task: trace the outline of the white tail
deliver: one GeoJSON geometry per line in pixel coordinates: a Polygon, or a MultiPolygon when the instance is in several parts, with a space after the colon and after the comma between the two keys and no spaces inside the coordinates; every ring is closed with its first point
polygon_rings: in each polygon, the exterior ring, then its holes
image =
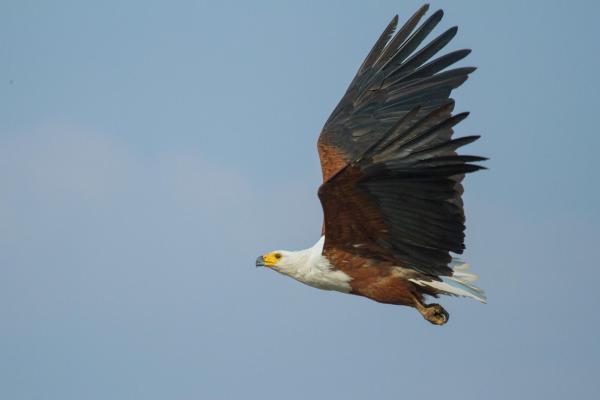
{"type": "Polygon", "coordinates": [[[488,302],[484,291],[472,283],[478,278],[478,276],[468,271],[470,265],[454,258],[450,265],[453,271],[452,276],[447,277],[445,276],[441,277],[442,281],[430,281],[411,279],[411,281],[422,286],[429,286],[444,294],[458,296],[469,297],[484,303],[488,302]]]}

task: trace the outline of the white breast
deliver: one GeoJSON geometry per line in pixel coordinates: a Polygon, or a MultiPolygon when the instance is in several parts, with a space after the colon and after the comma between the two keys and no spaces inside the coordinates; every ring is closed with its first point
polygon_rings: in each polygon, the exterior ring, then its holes
{"type": "Polygon", "coordinates": [[[350,281],[353,279],[344,272],[338,270],[334,270],[328,260],[322,255],[322,251],[325,238],[323,235],[315,245],[308,249],[292,253],[290,257],[293,261],[284,267],[278,269],[278,271],[310,286],[325,290],[332,290],[347,293],[351,291],[350,281]]]}

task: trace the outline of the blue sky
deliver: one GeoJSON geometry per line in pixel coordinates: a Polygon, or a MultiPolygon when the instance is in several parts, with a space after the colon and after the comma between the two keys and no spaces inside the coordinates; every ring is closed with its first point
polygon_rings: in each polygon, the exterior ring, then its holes
{"type": "Polygon", "coordinates": [[[597,118],[600,59],[597,2],[519,1],[434,1],[447,12],[439,29],[460,25],[459,33],[448,49],[468,47],[475,50],[464,63],[480,68],[455,95],[458,109],[473,112],[456,133],[484,135],[468,152],[489,156],[488,170],[466,178],[467,250],[463,257],[472,263],[490,300],[486,306],[464,299],[442,299],[452,318],[442,329],[429,325],[412,309],[378,304],[361,298],[316,290],[253,265],[257,255],[276,248],[303,249],[318,239],[322,213],[315,193],[321,179],[315,144],[318,132],[381,30],[395,13],[406,19],[421,3],[416,1],[246,2],[212,4],[198,1],[156,2],[3,1],[0,7],[0,310],[0,398],[35,399],[357,398],[412,398],[478,399],[591,397],[598,392],[600,276],[596,252],[600,237],[597,118]]]}

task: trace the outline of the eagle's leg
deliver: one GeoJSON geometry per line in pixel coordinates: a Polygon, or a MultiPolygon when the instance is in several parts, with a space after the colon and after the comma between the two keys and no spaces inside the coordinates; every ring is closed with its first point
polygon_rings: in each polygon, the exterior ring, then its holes
{"type": "Polygon", "coordinates": [[[415,306],[425,319],[431,323],[437,325],[443,325],[448,321],[449,317],[448,313],[441,305],[437,304],[431,304],[427,305],[423,303],[419,298],[415,298],[415,306]]]}

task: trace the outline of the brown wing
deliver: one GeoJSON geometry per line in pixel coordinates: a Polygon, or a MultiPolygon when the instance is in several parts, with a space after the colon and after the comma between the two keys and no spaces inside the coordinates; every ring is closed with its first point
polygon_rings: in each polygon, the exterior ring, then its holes
{"type": "Polygon", "coordinates": [[[463,83],[473,68],[462,68],[444,72],[440,72],[469,54],[470,50],[455,51],[428,62],[441,49],[456,35],[457,27],[449,29],[416,52],[415,51],[440,21],[443,15],[441,10],[434,13],[419,27],[415,29],[421,19],[428,9],[428,5],[423,5],[391,38],[398,21],[398,16],[394,17],[382,34],[364,61],[346,92],[326,122],[319,137],[318,146],[324,181],[328,180],[332,175],[350,161],[355,159],[367,147],[375,141],[396,122],[417,106],[421,107],[420,111],[422,115],[443,104],[448,103],[451,90],[463,83]]]}
{"type": "Polygon", "coordinates": [[[328,121],[319,139],[319,148],[325,181],[319,190],[319,196],[324,210],[325,254],[338,248],[365,257],[392,261],[431,275],[450,275],[450,252],[462,253],[464,248],[464,216],[461,197],[462,189],[460,182],[464,174],[483,168],[471,163],[485,158],[456,155],[456,149],[479,138],[474,136],[452,140],[452,127],[466,117],[466,113],[451,116],[454,104],[449,97],[451,90],[463,83],[475,68],[463,68],[439,72],[469,52],[455,52],[422,65],[454,36],[455,29],[446,32],[411,57],[407,58],[441,18],[441,11],[437,12],[406,40],[408,34],[426,10],[426,6],[419,10],[384,48],[380,41],[387,41],[395,25],[394,19],[367,58],[343,99],[328,121]]]}

